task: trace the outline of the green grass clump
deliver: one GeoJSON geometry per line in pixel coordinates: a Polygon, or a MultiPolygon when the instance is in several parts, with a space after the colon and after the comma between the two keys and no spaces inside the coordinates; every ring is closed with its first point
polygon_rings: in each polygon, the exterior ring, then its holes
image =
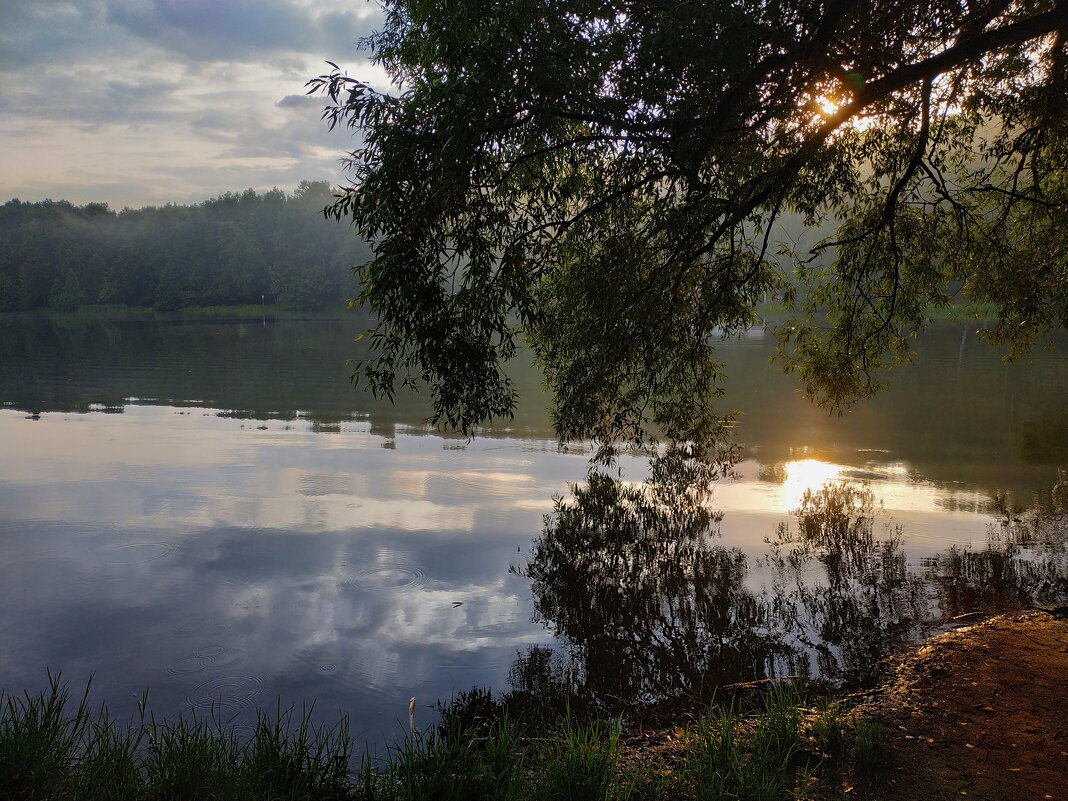
{"type": "Polygon", "coordinates": [[[422,735],[415,733],[388,750],[384,766],[375,771],[370,758],[366,756],[360,771],[360,801],[479,801],[493,799],[504,800],[526,798],[526,754],[505,719],[483,735],[468,734],[466,730],[449,729],[422,735]]]}
{"type": "Polygon", "coordinates": [[[546,741],[539,750],[540,779],[537,785],[537,798],[569,800],[607,801],[618,794],[613,792],[617,781],[619,754],[619,727],[602,721],[597,721],[587,724],[579,724],[568,714],[561,734],[546,741]]]}
{"type": "Polygon", "coordinates": [[[621,780],[618,727],[600,720],[582,724],[568,716],[559,733],[549,737],[520,740],[505,718],[478,735],[468,730],[451,729],[409,736],[388,751],[383,764],[376,770],[366,758],[357,778],[360,801],[518,801],[523,798],[550,801],[608,801],[627,797],[627,782],[621,780]]]}
{"type": "Polygon", "coordinates": [[[836,756],[841,754],[845,745],[850,726],[850,722],[846,716],[840,702],[832,701],[818,707],[816,716],[809,722],[809,728],[814,744],[821,753],[828,756],[836,756]]]}
{"type": "Polygon", "coordinates": [[[733,705],[716,707],[699,720],[687,751],[687,771],[695,798],[710,801],[774,801],[798,797],[792,791],[801,775],[807,785],[805,742],[799,708],[802,698],[794,685],[778,684],[764,695],[762,711],[748,731],[744,730],[733,705]]]}
{"type": "Polygon", "coordinates": [[[76,776],[79,752],[90,725],[88,702],[89,685],[72,715],[67,712],[71,696],[67,688],[58,677],[49,674],[49,690],[37,695],[5,695],[0,701],[0,798],[15,800],[60,797],[68,794],[77,782],[76,776]]]}
{"type": "Polygon", "coordinates": [[[351,795],[349,777],[353,743],[347,731],[347,720],[343,718],[331,727],[313,727],[310,722],[311,709],[304,709],[299,718],[294,719],[294,709],[284,709],[279,708],[273,718],[260,711],[253,735],[244,747],[243,760],[245,779],[251,797],[318,798],[327,801],[347,798],[351,795]]]}
{"type": "Polygon", "coordinates": [[[349,777],[352,746],[344,717],[333,727],[312,725],[310,708],[296,718],[292,709],[278,710],[274,718],[261,714],[251,737],[243,742],[221,720],[189,714],[171,722],[160,722],[145,714],[145,702],[142,698],[140,720],[122,727],[110,718],[104,706],[94,711],[88,704],[89,685],[76,704],[59,676],[49,676],[49,688],[38,695],[0,695],[0,801],[261,801],[339,801],[358,798],[349,777]]]}
{"type": "Polygon", "coordinates": [[[858,768],[870,771],[880,766],[885,758],[887,746],[887,738],[885,730],[876,723],[862,719],[856,723],[853,735],[852,756],[858,768]]]}
{"type": "Polygon", "coordinates": [[[78,769],[71,798],[88,801],[92,799],[136,799],[142,795],[143,780],[138,751],[142,739],[140,731],[131,729],[120,730],[107,719],[106,710],[90,720],[87,741],[77,765],[78,769]]]}
{"type": "Polygon", "coordinates": [[[312,709],[277,708],[272,716],[261,712],[251,735],[243,739],[219,718],[191,713],[159,723],[141,702],[139,719],[121,726],[110,718],[106,708],[90,709],[88,688],[75,698],[58,676],[49,676],[49,688],[40,694],[0,695],[0,801],[355,801],[668,801],[778,801],[836,797],[839,759],[868,770],[883,759],[886,737],[882,729],[830,702],[806,718],[801,715],[803,696],[796,685],[778,684],[763,694],[757,713],[744,718],[735,703],[710,707],[689,730],[674,729],[667,748],[640,751],[623,744],[620,721],[582,720],[568,712],[553,726],[536,731],[516,729],[503,711],[494,712],[488,694],[470,720],[446,710],[441,725],[425,733],[414,730],[376,759],[368,753],[356,764],[345,717],[332,727],[312,724],[312,709]]]}
{"type": "Polygon", "coordinates": [[[141,797],[152,801],[170,799],[187,799],[191,801],[206,801],[217,798],[239,798],[242,769],[240,748],[233,734],[224,730],[213,731],[208,721],[193,716],[189,719],[181,718],[171,724],[150,723],[146,731],[148,746],[142,754],[141,765],[144,780],[141,797]]]}

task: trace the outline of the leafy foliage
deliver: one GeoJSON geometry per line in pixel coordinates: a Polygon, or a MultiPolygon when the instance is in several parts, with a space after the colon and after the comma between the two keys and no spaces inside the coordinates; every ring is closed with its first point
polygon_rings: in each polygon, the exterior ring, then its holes
{"type": "Polygon", "coordinates": [[[363,245],[337,226],[317,219],[324,205],[333,199],[328,183],[304,181],[292,195],[281,191],[229,193],[194,206],[177,205],[113,212],[101,203],[75,206],[64,201],[28,203],[13,200],[0,206],[0,311],[17,311],[47,307],[65,312],[92,304],[148,306],[168,312],[182,307],[272,303],[292,308],[315,308],[337,302],[357,291],[349,275],[351,264],[367,255],[363,245]]]}
{"type": "Polygon", "coordinates": [[[516,398],[502,367],[525,339],[545,367],[560,436],[648,442],[655,434],[702,444],[722,434],[724,413],[715,402],[723,382],[715,342],[753,323],[755,305],[769,294],[797,307],[797,319],[781,331],[784,356],[816,399],[836,406],[876,390],[884,366],[909,360],[909,342],[931,309],[962,298],[996,304],[1002,321],[993,336],[1022,350],[1045,328],[1068,320],[1066,56],[1064,0],[888,0],[869,4],[850,0],[688,0],[522,0],[515,2],[388,0],[385,26],[366,43],[396,87],[383,94],[335,69],[309,83],[330,99],[324,118],[360,131],[361,142],[350,158],[352,185],[328,211],[352,219],[375,253],[362,268],[364,302],[378,315],[377,354],[359,369],[372,388],[391,396],[399,383],[429,382],[439,420],[465,429],[492,415],[509,415],[516,398]],[[782,241],[783,226],[813,228],[807,243],[782,241]]]}

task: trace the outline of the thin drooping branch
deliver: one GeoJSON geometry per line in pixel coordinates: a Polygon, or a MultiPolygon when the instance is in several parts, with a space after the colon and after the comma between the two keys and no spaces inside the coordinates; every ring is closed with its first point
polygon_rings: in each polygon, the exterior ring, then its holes
{"type": "Polygon", "coordinates": [[[1054,262],[1064,250],[1066,196],[1063,79],[1067,0],[941,0],[872,5],[858,0],[664,3],[567,0],[554,4],[417,3],[413,0],[386,0],[388,24],[375,43],[375,58],[398,84],[392,97],[335,72],[312,83],[335,101],[326,118],[362,129],[364,142],[352,155],[352,185],[332,208],[374,241],[375,257],[365,267],[366,297],[380,316],[385,345],[367,374],[384,382],[395,365],[412,365],[442,393],[435,402],[439,419],[475,424],[480,413],[510,409],[509,386],[499,368],[524,337],[545,365],[558,430],[569,435],[644,440],[655,427],[697,440],[723,427],[712,409],[720,374],[714,354],[715,333],[746,326],[763,291],[782,289],[805,315],[789,338],[807,386],[834,402],[869,392],[883,366],[907,359],[907,337],[923,324],[924,304],[942,302],[953,284],[1045,323],[1068,310],[1054,262]],[[836,259],[793,271],[774,254],[773,229],[794,224],[810,227],[833,223],[813,252],[837,248],[836,259]],[[1003,287],[1014,269],[1041,287],[1003,287]]]}

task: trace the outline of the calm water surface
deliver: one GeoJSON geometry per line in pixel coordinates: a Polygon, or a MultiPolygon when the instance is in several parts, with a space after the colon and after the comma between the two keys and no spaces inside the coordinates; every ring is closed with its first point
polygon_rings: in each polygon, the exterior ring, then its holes
{"type": "Polygon", "coordinates": [[[472,441],[429,430],[418,397],[387,406],[351,389],[347,378],[359,322],[324,318],[255,321],[101,320],[6,317],[0,328],[0,688],[41,688],[47,667],[78,683],[93,675],[95,693],[126,715],[147,686],[156,713],[216,708],[247,725],[252,708],[315,698],[323,715],[347,711],[357,732],[378,744],[399,733],[414,695],[425,723],[436,700],[479,685],[499,691],[575,691],[604,703],[706,695],[717,684],[799,672],[847,682],[869,681],[881,658],[959,614],[1068,601],[1068,564],[1062,526],[1029,515],[1060,511],[1059,468],[1068,466],[1068,344],[1060,340],[1025,364],[1006,365],[972,330],[942,325],[918,342],[917,365],[899,374],[889,392],[839,418],[803,402],[794,383],[767,364],[774,345],[758,331],[724,345],[730,405],[746,412],[736,431],[745,455],[733,477],[716,482],[707,513],[674,483],[678,465],[661,464],[650,487],[648,464],[633,458],[587,482],[587,453],[558,451],[534,371],[516,367],[524,402],[515,419],[487,429],[472,441]],[[1027,510],[1005,526],[1005,509],[1027,510]]]}

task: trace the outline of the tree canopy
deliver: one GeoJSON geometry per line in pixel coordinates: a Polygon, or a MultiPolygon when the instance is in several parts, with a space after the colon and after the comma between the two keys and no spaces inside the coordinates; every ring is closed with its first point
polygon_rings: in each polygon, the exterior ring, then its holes
{"type": "Polygon", "coordinates": [[[361,241],[317,217],[332,196],[329,183],[303,181],[291,195],[280,190],[231,192],[199,204],[125,209],[116,213],[100,202],[77,206],[64,201],[21,202],[14,199],[0,206],[0,312],[49,308],[70,311],[86,304],[152,306],[163,311],[188,306],[274,303],[293,308],[315,308],[340,303],[355,291],[349,271],[353,261],[368,255],[361,241]]]}
{"type": "Polygon", "coordinates": [[[382,93],[336,68],[308,84],[330,98],[323,118],[356,131],[360,142],[348,160],[352,182],[327,212],[352,221],[374,250],[362,268],[363,300],[378,317],[375,358],[362,364],[357,376],[388,395],[400,384],[425,381],[432,390],[438,421],[466,429],[491,415],[508,415],[516,398],[502,366],[525,341],[543,364],[560,437],[647,442],[653,430],[675,441],[712,442],[723,428],[722,373],[715,342],[754,323],[756,304],[771,296],[792,309],[796,319],[780,327],[783,358],[815,400],[837,406],[875,391],[887,366],[909,360],[909,342],[934,308],[965,302],[994,304],[1000,321],[990,336],[1021,351],[1052,326],[1068,325],[1068,61],[1067,0],[451,0],[388,0],[384,27],[365,43],[394,84],[382,93]]]}

